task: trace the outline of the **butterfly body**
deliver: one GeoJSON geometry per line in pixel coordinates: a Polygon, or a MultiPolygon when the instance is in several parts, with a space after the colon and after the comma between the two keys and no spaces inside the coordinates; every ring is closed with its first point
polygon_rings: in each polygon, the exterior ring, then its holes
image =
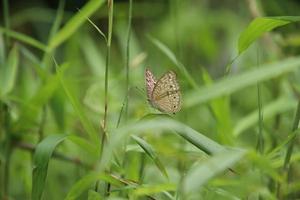
{"type": "Polygon", "coordinates": [[[154,76],[150,70],[146,68],[145,74],[145,78],[147,93],[147,97],[150,104],[155,108],[161,111],[162,112],[170,113],[174,113],[178,112],[181,108],[181,96],[180,89],[175,72],[171,71],[166,72],[160,79],[156,80],[154,76]]]}

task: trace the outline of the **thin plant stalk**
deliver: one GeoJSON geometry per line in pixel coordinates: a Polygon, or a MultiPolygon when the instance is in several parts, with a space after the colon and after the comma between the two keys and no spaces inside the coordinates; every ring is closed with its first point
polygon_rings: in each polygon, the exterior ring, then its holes
{"type": "MultiPolygon", "coordinates": [[[[51,28],[48,38],[48,44],[49,46],[50,42],[53,37],[57,32],[58,31],[62,21],[64,13],[65,1],[66,0],[60,0],[59,3],[57,12],[55,20],[52,27],[51,28]]],[[[42,59],[42,64],[41,66],[47,70],[50,64],[50,54],[54,55],[54,52],[45,52],[42,59]]]]}
{"type": "MultiPolygon", "coordinates": [[[[9,5],[8,0],[3,0],[3,9],[4,25],[7,30],[11,29],[10,28],[9,12],[9,5]]],[[[7,34],[5,38],[5,44],[7,50],[10,44],[9,37],[7,34]]]]}
{"type": "MultiPolygon", "coordinates": [[[[294,121],[293,124],[291,134],[294,134],[288,145],[286,154],[284,160],[283,168],[283,172],[286,177],[287,184],[289,181],[289,177],[291,177],[291,164],[290,162],[293,151],[293,148],[296,141],[296,136],[298,135],[293,133],[298,129],[298,127],[300,119],[300,101],[298,101],[297,109],[295,115],[294,121]]],[[[281,185],[279,182],[277,185],[277,198],[282,199],[282,196],[281,185]]]]}
{"type": "MultiPolygon", "coordinates": [[[[288,145],[288,148],[285,156],[284,163],[284,170],[288,173],[290,170],[290,163],[291,157],[293,150],[294,145],[296,140],[296,136],[298,135],[294,135],[294,137],[293,137],[288,145]]],[[[298,101],[297,109],[296,112],[292,128],[292,133],[297,130],[299,124],[300,118],[300,101],[298,101]]]]}
{"type": "MultiPolygon", "coordinates": [[[[257,85],[257,92],[258,110],[258,129],[259,127],[258,135],[257,148],[258,152],[262,154],[264,150],[264,146],[263,131],[263,116],[262,107],[261,90],[261,86],[258,82],[257,85]]],[[[259,68],[259,52],[257,47],[257,65],[259,68]]]]}
{"type": "Polygon", "coordinates": [[[104,131],[102,135],[101,144],[101,153],[102,155],[103,147],[104,145],[107,132],[107,124],[108,106],[108,74],[110,62],[110,56],[111,40],[112,36],[113,18],[113,0],[108,0],[108,13],[109,17],[108,28],[107,49],[106,59],[105,74],[105,84],[104,103],[104,110],[103,129],[104,131]]]}
{"type": "Polygon", "coordinates": [[[127,39],[126,46],[126,94],[125,94],[127,98],[126,104],[125,117],[127,117],[128,109],[128,96],[130,79],[129,78],[129,71],[130,53],[130,43],[131,33],[132,15],[132,0],[129,0],[129,6],[128,23],[127,39]]]}
{"type": "MultiPolygon", "coordinates": [[[[113,0],[108,0],[108,28],[107,47],[106,61],[105,72],[105,83],[104,88],[105,86],[104,101],[104,113],[103,124],[101,123],[99,125],[103,127],[99,129],[102,130],[103,130],[101,139],[101,143],[100,158],[102,157],[103,150],[106,139],[107,129],[107,125],[108,105],[108,72],[110,64],[110,60],[111,40],[112,36],[113,20],[113,0]]],[[[99,185],[99,181],[96,182],[95,190],[97,193],[99,185]]]]}

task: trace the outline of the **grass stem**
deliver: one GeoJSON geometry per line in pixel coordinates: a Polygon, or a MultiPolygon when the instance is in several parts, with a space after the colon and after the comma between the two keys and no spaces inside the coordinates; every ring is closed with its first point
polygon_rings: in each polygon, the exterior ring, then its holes
{"type": "MultiPolygon", "coordinates": [[[[9,5],[8,0],[3,0],[3,9],[4,25],[7,30],[11,29],[10,28],[9,11],[9,5]]],[[[10,44],[9,36],[6,33],[5,36],[5,43],[6,49],[8,49],[10,44]]]]}

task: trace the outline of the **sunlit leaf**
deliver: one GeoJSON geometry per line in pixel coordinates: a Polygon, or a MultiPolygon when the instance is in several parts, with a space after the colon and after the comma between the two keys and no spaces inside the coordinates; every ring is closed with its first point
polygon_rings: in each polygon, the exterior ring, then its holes
{"type": "Polygon", "coordinates": [[[278,17],[263,17],[255,18],[249,25],[240,35],[238,42],[238,50],[239,54],[240,54],[246,50],[254,41],[264,33],[273,30],[274,28],[289,24],[289,23],[296,22],[300,21],[300,17],[296,16],[282,16],[278,17]]]}

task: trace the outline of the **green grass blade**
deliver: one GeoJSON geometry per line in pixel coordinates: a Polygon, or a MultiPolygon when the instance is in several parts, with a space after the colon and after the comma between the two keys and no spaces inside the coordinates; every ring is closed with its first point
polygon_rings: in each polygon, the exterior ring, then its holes
{"type": "Polygon", "coordinates": [[[162,193],[166,191],[176,191],[176,185],[174,184],[169,183],[167,184],[158,184],[151,186],[143,186],[137,187],[134,191],[133,195],[137,197],[141,196],[157,194],[158,193],[162,193]]]}
{"type": "Polygon", "coordinates": [[[60,68],[55,62],[57,69],[57,74],[59,78],[61,86],[62,86],[69,100],[72,105],[82,124],[85,130],[89,135],[91,140],[97,147],[97,149],[100,149],[99,145],[100,143],[100,138],[97,132],[88,118],[85,114],[82,106],[76,98],[69,88],[69,87],[65,81],[62,69],[66,68],[65,67],[65,65],[62,65],[60,68]]]}
{"type": "Polygon", "coordinates": [[[65,200],[71,200],[78,199],[80,195],[82,195],[88,188],[92,186],[92,184],[96,182],[98,180],[102,180],[106,182],[113,184],[111,185],[119,186],[119,187],[123,185],[123,183],[117,179],[109,175],[93,172],[81,178],[78,182],[73,185],[66,197],[65,200]]]}
{"type": "Polygon", "coordinates": [[[195,194],[205,183],[218,174],[223,171],[226,170],[243,157],[245,153],[245,151],[237,150],[226,150],[210,158],[206,161],[195,167],[188,172],[183,181],[182,186],[184,194],[188,195],[189,194],[195,194]]]}
{"type": "Polygon", "coordinates": [[[291,58],[278,62],[270,64],[261,65],[260,68],[256,68],[238,75],[228,77],[228,76],[218,81],[211,85],[203,87],[197,90],[194,90],[186,95],[184,103],[184,107],[190,107],[198,104],[203,103],[221,96],[228,95],[236,91],[240,90],[244,88],[275,77],[294,70],[298,67],[300,67],[300,57],[294,57],[296,58],[291,58]]]}
{"type": "Polygon", "coordinates": [[[201,150],[209,154],[215,154],[224,150],[223,146],[208,138],[202,134],[191,128],[177,121],[163,117],[156,117],[155,119],[147,120],[143,120],[136,123],[130,124],[126,126],[115,129],[111,135],[107,148],[104,149],[103,157],[101,161],[101,165],[98,170],[104,170],[108,164],[109,166],[112,156],[112,152],[119,147],[120,147],[126,136],[134,134],[140,134],[144,131],[149,131],[150,129],[153,133],[157,133],[157,130],[164,130],[179,135],[189,142],[194,145],[201,150]]]}
{"type": "Polygon", "coordinates": [[[16,39],[26,44],[28,44],[34,47],[46,52],[48,50],[46,45],[36,40],[31,37],[28,36],[21,33],[16,32],[11,30],[8,30],[2,27],[0,27],[0,32],[2,32],[10,36],[11,37],[16,39]]]}
{"type": "Polygon", "coordinates": [[[32,187],[32,199],[35,200],[40,200],[45,186],[45,183],[47,174],[48,164],[52,154],[58,144],[62,142],[67,136],[68,135],[50,135],[37,145],[36,150],[34,154],[33,160],[34,164],[33,170],[32,187]]]}
{"type": "MultiPolygon", "coordinates": [[[[223,144],[231,144],[232,142],[232,134],[231,136],[232,131],[232,127],[230,111],[230,98],[226,96],[212,100],[209,104],[210,108],[213,115],[216,119],[218,123],[217,122],[218,137],[220,142],[221,140],[223,144]]],[[[210,76],[210,75],[204,68],[202,71],[202,78],[206,86],[211,85],[212,85],[214,81],[213,80],[210,76]]]]}
{"type": "Polygon", "coordinates": [[[0,84],[1,82],[0,89],[0,97],[7,94],[13,90],[15,84],[17,73],[19,61],[19,52],[18,47],[19,46],[15,45],[14,46],[8,55],[7,64],[0,68],[0,84]]]}
{"type": "Polygon", "coordinates": [[[168,175],[166,170],[155,151],[151,145],[141,138],[134,135],[131,136],[145,152],[154,162],[155,164],[161,172],[167,179],[168,177],[168,175]]]}
{"type": "Polygon", "coordinates": [[[300,17],[296,16],[282,16],[278,17],[260,17],[253,20],[249,25],[240,35],[238,42],[238,50],[239,54],[240,54],[246,50],[254,41],[264,33],[273,30],[274,28],[289,24],[289,23],[296,22],[300,21],[300,17]]]}
{"type": "Polygon", "coordinates": [[[58,46],[66,40],[73,34],[74,34],[77,29],[86,21],[86,18],[90,17],[95,11],[103,5],[104,1],[105,0],[92,0],[88,2],[87,2],[85,6],[81,9],[81,12],[76,13],[66,24],[51,40],[49,44],[50,51],[51,50],[52,50],[58,46]]]}
{"type": "Polygon", "coordinates": [[[177,59],[173,52],[164,44],[155,38],[149,36],[151,42],[160,50],[171,60],[178,69],[185,77],[186,79],[193,88],[199,88],[197,84],[193,78],[187,70],[185,66],[179,61],[177,59]]]}
{"type": "MultiPolygon", "coordinates": [[[[264,119],[266,120],[271,118],[277,115],[278,114],[291,110],[296,107],[296,101],[293,99],[282,97],[268,104],[264,107],[262,111],[264,114],[264,119]]],[[[240,119],[236,124],[233,131],[233,135],[236,137],[249,128],[256,125],[258,120],[257,110],[256,110],[247,115],[243,118],[240,119]]]]}

